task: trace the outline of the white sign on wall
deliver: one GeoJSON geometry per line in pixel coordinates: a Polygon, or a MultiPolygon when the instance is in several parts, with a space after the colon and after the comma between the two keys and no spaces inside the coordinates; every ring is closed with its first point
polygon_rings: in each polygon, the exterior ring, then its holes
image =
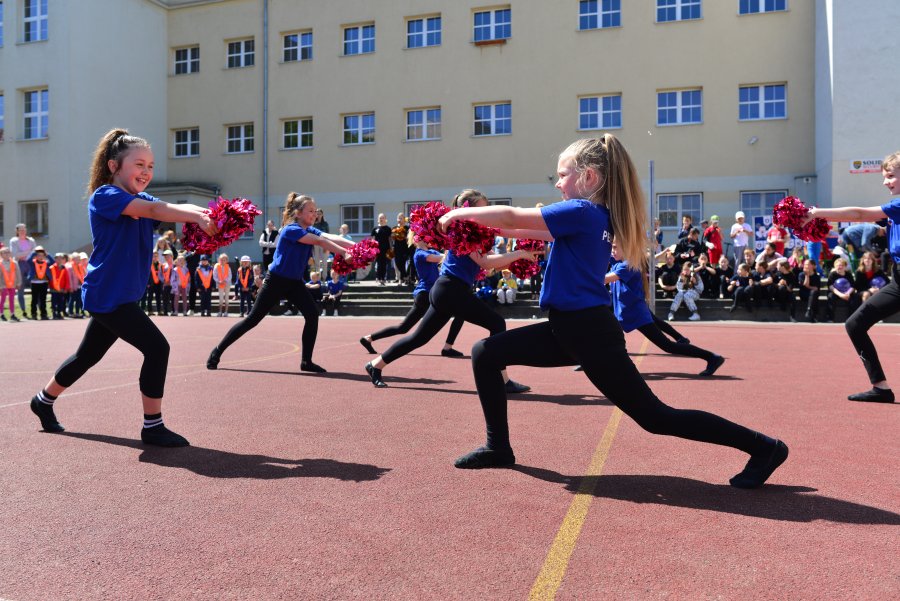
{"type": "Polygon", "coordinates": [[[882,159],[862,159],[851,161],[849,173],[853,174],[872,173],[881,173],[882,169],[881,170],[882,159]]]}

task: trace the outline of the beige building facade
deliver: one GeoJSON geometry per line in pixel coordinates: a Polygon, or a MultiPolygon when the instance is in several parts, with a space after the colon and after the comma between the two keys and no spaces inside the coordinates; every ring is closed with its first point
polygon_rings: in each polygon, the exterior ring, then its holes
{"type": "MultiPolygon", "coordinates": [[[[315,196],[333,231],[345,222],[356,236],[368,234],[379,212],[394,218],[418,202],[449,199],[464,187],[478,187],[495,201],[521,206],[553,202],[556,154],[573,140],[610,130],[626,144],[650,194],[649,163],[654,161],[654,203],[669,241],[673,240],[684,213],[698,219],[718,213],[726,228],[739,208],[751,216],[769,214],[772,203],[789,193],[823,206],[885,202],[879,173],[856,173],[900,146],[887,112],[900,84],[879,73],[899,48],[889,24],[900,21],[900,4],[886,0],[841,3],[824,0],[511,0],[505,3],[416,0],[393,2],[306,0],[5,0],[2,4],[4,38],[0,52],[0,91],[3,95],[4,140],[0,145],[0,196],[3,237],[9,239],[18,220],[45,231],[44,244],[53,250],[78,248],[90,242],[83,191],[92,147],[107,128],[122,125],[152,141],[157,158],[153,193],[172,202],[204,202],[215,195],[249,197],[276,220],[286,194],[293,190],[315,196]],[[46,39],[26,40],[31,32],[34,9],[46,15],[46,39]],[[32,111],[35,100],[47,99],[47,111],[32,111]]],[[[256,240],[250,237],[225,252],[260,256],[256,240]]]]}

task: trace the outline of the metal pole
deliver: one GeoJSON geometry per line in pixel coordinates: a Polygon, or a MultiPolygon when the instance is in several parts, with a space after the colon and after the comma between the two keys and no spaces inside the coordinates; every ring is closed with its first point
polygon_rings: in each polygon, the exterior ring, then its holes
{"type": "Polygon", "coordinates": [[[651,254],[648,267],[649,281],[648,283],[651,291],[650,298],[650,311],[655,313],[656,296],[655,291],[655,284],[656,280],[655,275],[656,262],[655,258],[656,250],[656,239],[653,225],[654,221],[655,189],[655,169],[654,160],[649,160],[649,218],[648,223],[650,227],[651,254]]]}
{"type": "Polygon", "coordinates": [[[269,0],[263,0],[263,107],[262,140],[262,209],[263,225],[269,219],[268,208],[268,150],[269,146],[268,139],[268,108],[269,91],[268,87],[269,69],[268,51],[269,49],[269,25],[268,21],[269,11],[269,0]]]}

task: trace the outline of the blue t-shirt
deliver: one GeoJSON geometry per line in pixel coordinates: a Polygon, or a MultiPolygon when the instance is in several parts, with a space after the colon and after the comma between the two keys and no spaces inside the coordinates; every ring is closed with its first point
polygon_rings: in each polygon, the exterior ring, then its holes
{"type": "Polygon", "coordinates": [[[888,243],[891,256],[895,264],[900,264],[900,227],[897,226],[900,224],[900,198],[895,198],[890,202],[882,205],[882,209],[890,221],[889,234],[888,232],[889,239],[888,243]]]}
{"type": "Polygon", "coordinates": [[[89,200],[88,207],[93,246],[81,292],[84,308],[93,313],[110,313],[121,305],[138,301],[144,294],[149,277],[154,244],[154,230],[160,222],[146,218],[135,218],[121,213],[136,198],[154,202],[160,200],[145,193],[133,195],[115,186],[104,185],[94,191],[89,200]]]}
{"type": "Polygon", "coordinates": [[[470,285],[474,285],[475,279],[481,268],[478,264],[473,261],[468,255],[460,256],[456,255],[452,250],[449,250],[442,264],[441,275],[450,275],[455,277],[470,285]]]}
{"type": "Polygon", "coordinates": [[[428,262],[427,257],[436,255],[439,256],[443,253],[433,249],[417,249],[413,258],[415,268],[419,278],[416,286],[413,291],[413,297],[420,293],[430,291],[439,275],[440,269],[440,263],[428,262]]]}
{"type": "Polygon", "coordinates": [[[334,295],[342,291],[345,287],[345,283],[340,280],[337,283],[332,280],[327,281],[327,286],[329,294],[334,295]]]}
{"type": "Polygon", "coordinates": [[[632,269],[625,260],[613,263],[610,273],[616,275],[619,279],[610,283],[610,291],[612,304],[615,315],[625,332],[630,332],[653,321],[652,315],[645,301],[644,288],[640,271],[632,269]]]}
{"type": "Polygon", "coordinates": [[[297,242],[309,233],[321,235],[321,231],[314,227],[304,228],[295,222],[282,227],[278,237],[272,263],[269,267],[269,271],[281,277],[295,280],[303,281],[303,274],[308,264],[313,245],[297,242]]]}
{"type": "Polygon", "coordinates": [[[608,208],[583,199],[572,199],[545,206],[541,209],[542,215],[554,240],[547,265],[540,297],[540,306],[544,311],[551,308],[570,311],[611,304],[604,281],[610,259],[612,234],[608,208]]]}

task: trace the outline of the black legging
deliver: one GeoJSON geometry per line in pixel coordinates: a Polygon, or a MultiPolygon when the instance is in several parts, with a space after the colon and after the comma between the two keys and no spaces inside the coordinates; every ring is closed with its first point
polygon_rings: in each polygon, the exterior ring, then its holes
{"type": "Polygon", "coordinates": [[[231,328],[217,345],[220,354],[247,332],[253,328],[283,299],[298,307],[304,318],[304,326],[302,334],[302,361],[311,362],[317,335],[319,312],[312,297],[303,281],[291,279],[279,276],[269,271],[265,278],[256,300],[246,318],[240,321],[231,328]]]}
{"type": "Polygon", "coordinates": [[[454,317],[488,329],[492,335],[504,332],[506,327],[504,318],[492,310],[473,294],[471,285],[452,276],[442,275],[438,279],[429,293],[430,305],[417,328],[413,333],[398,340],[381,355],[384,363],[390,363],[427,343],[454,317]]]}
{"type": "MultiPolygon", "coordinates": [[[[415,295],[413,306],[400,324],[387,327],[380,330],[370,335],[372,341],[407,333],[415,324],[419,322],[426,313],[430,305],[429,296],[428,292],[424,291],[415,295]]],[[[459,317],[455,317],[452,322],[446,341],[446,344],[453,345],[462,327],[464,320],[459,317]]]]}
{"type": "Polygon", "coordinates": [[[852,343],[861,359],[872,384],[881,382],[886,379],[874,345],[867,331],[875,324],[900,310],[900,286],[897,281],[900,276],[900,268],[894,266],[892,281],[866,300],[846,321],[845,327],[852,343]]]}
{"type": "Polygon", "coordinates": [[[652,392],[627,354],[624,333],[608,305],[575,311],[549,310],[549,321],[514,329],[479,341],[472,349],[474,377],[486,422],[488,448],[505,449],[510,448],[507,418],[507,398],[501,370],[511,365],[546,367],[581,365],[588,378],[610,401],[649,432],[733,447],[752,454],[765,448],[766,438],[754,431],[707,412],[672,408],[661,402],[652,392]]]}
{"type": "Polygon", "coordinates": [[[677,341],[686,338],[667,322],[661,319],[651,312],[652,319],[657,328],[677,341]]]}
{"type": "Polygon", "coordinates": [[[655,323],[650,323],[639,327],[638,331],[646,337],[649,341],[662,350],[670,354],[687,356],[709,360],[713,358],[715,354],[709,351],[690,344],[677,343],[665,335],[655,323]]]}
{"type": "Polygon", "coordinates": [[[140,351],[144,358],[139,379],[139,386],[141,393],[151,398],[163,398],[170,346],[164,336],[138,304],[138,302],[121,305],[109,313],[98,313],[93,311],[82,341],[75,353],[60,365],[55,375],[56,382],[66,388],[70,387],[104,356],[111,346],[120,338],[140,351]]]}
{"type": "Polygon", "coordinates": [[[380,281],[385,281],[386,277],[387,268],[389,261],[385,252],[381,252],[377,255],[375,260],[376,274],[376,279],[380,281]]]}

